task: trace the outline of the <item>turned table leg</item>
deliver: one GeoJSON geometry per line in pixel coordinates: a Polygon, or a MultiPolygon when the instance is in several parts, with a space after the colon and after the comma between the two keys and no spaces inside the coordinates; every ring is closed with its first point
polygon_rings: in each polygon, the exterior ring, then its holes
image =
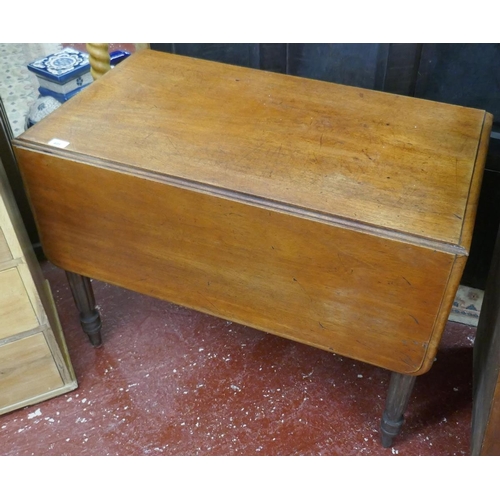
{"type": "Polygon", "coordinates": [[[409,375],[405,375],[394,372],[391,375],[386,405],[381,422],[381,437],[382,445],[386,448],[392,445],[393,438],[398,435],[404,422],[404,413],[406,409],[417,377],[409,375]]]}
{"type": "Polygon", "coordinates": [[[91,343],[95,346],[100,346],[102,342],[101,335],[101,320],[100,315],[96,308],[95,300],[90,279],[72,272],[66,271],[67,278],[72,292],[75,303],[80,313],[80,322],[84,331],[89,337],[91,343]]]}

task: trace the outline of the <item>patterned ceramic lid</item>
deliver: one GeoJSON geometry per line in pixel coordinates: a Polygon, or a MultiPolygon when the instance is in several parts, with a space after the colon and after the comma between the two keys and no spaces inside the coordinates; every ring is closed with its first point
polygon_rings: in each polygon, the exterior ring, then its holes
{"type": "Polygon", "coordinates": [[[28,64],[28,69],[39,77],[62,84],[84,73],[90,71],[89,56],[87,53],[78,51],[72,48],[66,48],[61,51],[45,57],[28,64]]]}

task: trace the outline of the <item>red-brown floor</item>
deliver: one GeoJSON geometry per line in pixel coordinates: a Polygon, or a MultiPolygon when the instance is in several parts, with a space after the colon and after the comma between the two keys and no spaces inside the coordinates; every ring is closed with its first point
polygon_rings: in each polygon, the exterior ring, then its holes
{"type": "Polygon", "coordinates": [[[98,349],[92,347],[81,330],[72,298],[62,271],[45,262],[41,265],[51,285],[79,385],[76,391],[0,417],[0,455],[338,455],[470,455],[472,348],[475,328],[449,322],[434,367],[417,381],[403,430],[391,449],[383,449],[379,443],[378,428],[390,376],[386,371],[271,335],[95,281],[94,288],[104,324],[103,330],[104,346],[98,349]]]}

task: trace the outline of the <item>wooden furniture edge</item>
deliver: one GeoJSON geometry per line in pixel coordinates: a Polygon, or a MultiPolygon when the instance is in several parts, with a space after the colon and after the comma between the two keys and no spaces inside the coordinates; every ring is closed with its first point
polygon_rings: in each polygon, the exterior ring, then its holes
{"type": "Polygon", "coordinates": [[[422,365],[416,371],[409,373],[404,373],[410,375],[421,375],[429,371],[432,366],[438,350],[441,339],[441,332],[443,332],[451,310],[460,282],[466,262],[467,256],[455,256],[450,272],[446,286],[436,318],[433,327],[430,339],[422,365]]]}
{"type": "Polygon", "coordinates": [[[2,339],[0,339],[0,347],[32,336],[37,334],[42,333],[48,328],[48,325],[38,325],[37,327],[18,333],[2,339]]]}
{"type": "Polygon", "coordinates": [[[434,332],[443,330],[448,319],[450,311],[460,283],[460,281],[469,253],[476,216],[479,197],[484,171],[484,166],[488,148],[493,119],[493,116],[489,113],[485,112],[472,176],[469,190],[460,239],[461,247],[465,253],[464,255],[457,254],[454,261],[449,277],[438,315],[436,319],[425,359],[421,367],[411,375],[420,375],[428,371],[431,367],[439,346],[439,341],[434,334],[434,332]]]}
{"type": "Polygon", "coordinates": [[[471,180],[467,201],[466,209],[460,237],[460,246],[465,249],[468,255],[472,239],[479,198],[484,172],[484,167],[488,150],[489,143],[493,120],[493,115],[485,111],[481,133],[476,155],[473,174],[471,180]]]}
{"type": "Polygon", "coordinates": [[[53,333],[53,337],[49,340],[46,336],[47,341],[50,345],[54,341],[59,349],[53,349],[53,356],[62,378],[65,383],[76,382],[76,387],[78,386],[75,372],[72,364],[60,321],[50,286],[48,280],[45,280],[43,285],[46,293],[45,295],[47,300],[46,308],[47,314],[51,320],[51,329],[53,333]]]}
{"type": "Polygon", "coordinates": [[[25,407],[34,405],[38,403],[42,403],[52,398],[63,395],[78,388],[76,380],[65,383],[62,387],[47,392],[41,395],[31,398],[25,400],[21,402],[10,405],[0,408],[0,415],[8,413],[25,407]]]}

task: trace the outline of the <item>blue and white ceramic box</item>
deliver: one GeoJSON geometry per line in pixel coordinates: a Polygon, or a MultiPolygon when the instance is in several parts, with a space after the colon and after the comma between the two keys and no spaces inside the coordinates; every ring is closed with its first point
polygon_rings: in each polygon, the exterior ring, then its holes
{"type": "MultiPolygon", "coordinates": [[[[39,85],[39,93],[43,96],[49,96],[54,98],[61,102],[65,102],[91,83],[93,79],[90,71],[89,54],[68,47],[59,52],[50,55],[28,64],[28,70],[32,72],[36,75],[39,85]]],[[[126,51],[118,50],[110,53],[110,62],[112,68],[131,54],[126,51]]]]}
{"type": "Polygon", "coordinates": [[[28,70],[32,72],[36,75],[39,85],[39,91],[42,96],[50,96],[56,98],[59,102],[64,102],[70,98],[93,81],[90,71],[89,56],[87,53],[78,51],[72,48],[66,48],[61,51],[45,57],[28,64],[28,70]]]}

